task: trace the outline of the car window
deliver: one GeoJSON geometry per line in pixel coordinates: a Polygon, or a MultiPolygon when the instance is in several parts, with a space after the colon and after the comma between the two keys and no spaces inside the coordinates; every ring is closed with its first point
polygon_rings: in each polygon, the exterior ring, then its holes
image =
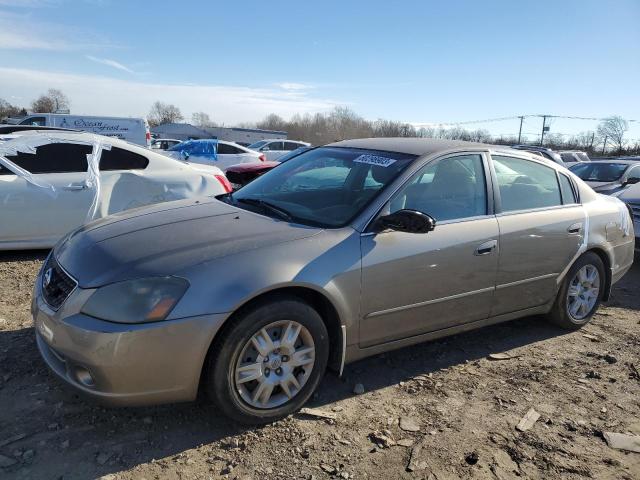
{"type": "Polygon", "coordinates": [[[563,161],[566,162],[575,162],[579,160],[574,157],[573,153],[561,153],[560,155],[563,161]]]}
{"type": "Polygon", "coordinates": [[[572,183],[566,175],[559,173],[558,176],[560,184],[562,199],[563,204],[575,204],[578,200],[576,196],[574,188],[572,183]]]}
{"type": "Polygon", "coordinates": [[[113,147],[109,150],[103,150],[100,159],[100,171],[119,170],[140,170],[144,169],[148,166],[149,162],[148,158],[142,155],[124,149],[113,147]]]}
{"type": "Polygon", "coordinates": [[[301,145],[297,143],[293,142],[284,142],[284,150],[291,151],[292,151],[300,147],[301,145]]]}
{"type": "MultiPolygon", "coordinates": [[[[296,222],[315,226],[334,227],[344,226],[360,212],[415,159],[415,155],[360,149],[332,147],[324,147],[306,151],[264,174],[233,194],[232,202],[237,206],[249,208],[243,200],[267,202],[287,211],[296,222]]],[[[266,213],[261,209],[259,213],[266,213]]]]}
{"type": "Polygon", "coordinates": [[[518,158],[503,156],[492,156],[493,162],[497,166],[507,167],[515,173],[505,173],[498,168],[495,168],[501,200],[502,210],[505,212],[563,205],[557,177],[554,169],[533,161],[518,158]]]}
{"type": "Polygon", "coordinates": [[[244,153],[243,151],[234,146],[223,143],[218,143],[217,148],[217,153],[220,154],[235,154],[244,153]]]}
{"type": "Polygon", "coordinates": [[[582,162],[573,166],[569,169],[580,178],[585,181],[604,182],[614,182],[620,179],[628,167],[628,165],[624,163],[592,162],[582,162]]]}
{"type": "Polygon", "coordinates": [[[283,150],[283,142],[272,142],[267,145],[270,151],[279,151],[283,150]]]}
{"type": "Polygon", "coordinates": [[[86,172],[88,168],[87,155],[92,153],[92,146],[88,145],[65,143],[50,143],[36,148],[36,154],[19,152],[17,155],[6,155],[6,158],[22,168],[33,174],[54,173],[86,172]]]}
{"type": "Polygon", "coordinates": [[[46,126],[46,118],[44,117],[30,117],[20,122],[20,125],[27,125],[42,126],[46,126]]]}
{"type": "Polygon", "coordinates": [[[14,173],[2,165],[0,165],[0,175],[14,175],[14,173]]]}
{"type": "Polygon", "coordinates": [[[631,168],[627,176],[627,179],[640,179],[640,165],[639,165],[631,168]]]}
{"type": "Polygon", "coordinates": [[[249,149],[253,149],[256,150],[260,148],[266,144],[267,143],[269,142],[265,141],[259,141],[254,143],[253,143],[248,146],[249,149]]]}
{"type": "Polygon", "coordinates": [[[588,155],[586,153],[582,152],[575,153],[579,158],[581,161],[586,162],[590,161],[590,159],[588,155]]]}
{"type": "Polygon", "coordinates": [[[403,209],[412,209],[428,214],[439,222],[473,217],[487,214],[487,203],[486,186],[482,158],[478,153],[447,158],[426,165],[399,191],[395,194],[390,203],[390,213],[403,209]]]}

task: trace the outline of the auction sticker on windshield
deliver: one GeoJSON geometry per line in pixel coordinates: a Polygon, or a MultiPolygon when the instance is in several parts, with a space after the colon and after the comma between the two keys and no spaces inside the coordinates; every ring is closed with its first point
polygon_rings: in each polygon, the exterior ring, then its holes
{"type": "Polygon", "coordinates": [[[362,163],[379,166],[386,167],[392,165],[397,160],[389,158],[375,155],[363,154],[352,161],[358,163],[362,163]]]}

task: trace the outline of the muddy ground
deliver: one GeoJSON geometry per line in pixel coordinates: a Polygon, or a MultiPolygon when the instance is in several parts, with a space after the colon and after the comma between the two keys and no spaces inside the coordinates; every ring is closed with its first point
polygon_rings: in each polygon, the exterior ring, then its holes
{"type": "Polygon", "coordinates": [[[640,434],[640,263],[615,288],[612,299],[582,331],[568,333],[551,326],[535,316],[374,357],[348,366],[342,380],[328,373],[311,405],[335,416],[332,420],[297,415],[263,428],[247,428],[231,423],[206,402],[139,409],[105,409],[76,396],[51,374],[38,355],[29,310],[32,284],[45,253],[0,253],[0,478],[75,479],[150,479],[165,478],[188,479],[226,478],[255,479],[323,478],[492,479],[527,478],[554,479],[640,479],[640,454],[611,449],[602,437],[605,431],[640,434]],[[541,415],[532,428],[522,433],[514,428],[531,407],[541,415]],[[508,351],[510,359],[490,360],[488,355],[508,351]],[[359,396],[352,392],[359,382],[366,392],[359,396]]]}

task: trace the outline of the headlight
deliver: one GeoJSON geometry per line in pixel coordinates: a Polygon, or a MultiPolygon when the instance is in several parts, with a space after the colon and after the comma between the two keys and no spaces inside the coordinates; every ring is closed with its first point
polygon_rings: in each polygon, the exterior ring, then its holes
{"type": "Polygon", "coordinates": [[[189,283],[185,279],[174,277],[152,277],[121,282],[107,285],[96,290],[90,297],[82,308],[82,313],[104,320],[122,323],[141,323],[159,321],[165,319],[189,287],[189,283]]]}

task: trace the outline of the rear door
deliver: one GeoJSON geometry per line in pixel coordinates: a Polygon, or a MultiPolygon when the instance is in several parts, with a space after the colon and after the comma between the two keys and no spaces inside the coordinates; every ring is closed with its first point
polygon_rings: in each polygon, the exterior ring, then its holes
{"type": "Polygon", "coordinates": [[[495,300],[491,315],[499,315],[542,305],[552,300],[556,292],[558,277],[574,259],[584,238],[585,224],[585,214],[578,200],[575,187],[569,177],[542,163],[529,159],[495,153],[491,157],[497,183],[497,217],[500,230],[500,248],[495,300]]]}
{"type": "Polygon", "coordinates": [[[6,169],[0,170],[0,223],[3,227],[0,236],[0,241],[53,243],[67,232],[83,224],[95,192],[86,185],[87,169],[87,154],[92,153],[92,146],[78,144],[52,143],[38,147],[35,154],[23,153],[6,157],[12,162],[32,174],[35,181],[53,186],[54,191],[34,184],[6,169]]]}
{"type": "Polygon", "coordinates": [[[271,161],[276,160],[287,152],[284,149],[283,141],[273,141],[263,147],[261,151],[265,154],[266,158],[271,161]]]}

